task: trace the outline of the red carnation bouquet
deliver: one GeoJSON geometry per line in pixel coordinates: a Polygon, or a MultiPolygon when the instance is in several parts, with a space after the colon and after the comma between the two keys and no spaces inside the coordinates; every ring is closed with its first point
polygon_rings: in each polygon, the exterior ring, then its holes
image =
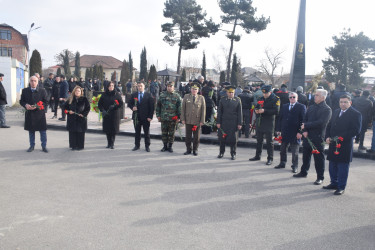
{"type": "Polygon", "coordinates": [[[281,145],[282,141],[282,137],[280,134],[279,136],[274,138],[275,141],[278,141],[281,145]]]}
{"type": "Polygon", "coordinates": [[[337,155],[339,155],[339,150],[341,147],[342,146],[340,142],[343,142],[344,138],[340,136],[335,136],[337,137],[334,137],[331,141],[335,143],[335,150],[334,154],[337,155]]]}
{"type": "Polygon", "coordinates": [[[192,131],[197,131],[197,126],[195,124],[192,128],[192,131]]]}
{"type": "Polygon", "coordinates": [[[31,106],[36,108],[38,110],[44,110],[44,106],[42,101],[37,102],[35,105],[31,105],[31,106]]]}

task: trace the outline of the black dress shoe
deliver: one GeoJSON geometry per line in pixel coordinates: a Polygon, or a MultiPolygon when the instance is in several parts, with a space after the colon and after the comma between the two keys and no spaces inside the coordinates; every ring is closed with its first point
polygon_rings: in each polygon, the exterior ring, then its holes
{"type": "Polygon", "coordinates": [[[326,186],[323,186],[323,189],[336,190],[337,190],[337,186],[332,184],[330,184],[326,186]]]}
{"type": "Polygon", "coordinates": [[[223,158],[223,155],[225,154],[221,153],[216,157],[219,158],[223,158]]]}
{"type": "Polygon", "coordinates": [[[66,121],[66,119],[62,118],[57,119],[60,121],[66,121]]]}
{"type": "Polygon", "coordinates": [[[46,153],[48,153],[49,152],[47,148],[45,147],[41,149],[43,150],[42,151],[46,153]]]}
{"type": "Polygon", "coordinates": [[[2,125],[1,128],[10,128],[10,126],[4,125],[2,125]]]}
{"type": "Polygon", "coordinates": [[[187,151],[183,154],[186,155],[192,154],[191,153],[191,151],[187,151]]]}
{"type": "Polygon", "coordinates": [[[340,195],[344,194],[345,190],[341,189],[337,189],[334,193],[334,195],[340,195]]]}
{"type": "Polygon", "coordinates": [[[317,179],[314,183],[314,185],[321,185],[323,182],[323,180],[317,179]]]}
{"type": "Polygon", "coordinates": [[[271,165],[273,161],[274,160],[269,159],[268,161],[267,159],[266,165],[271,165]]]}
{"type": "Polygon", "coordinates": [[[150,152],[150,149],[147,145],[145,148],[146,152],[150,152]]]}
{"type": "Polygon", "coordinates": [[[292,175],[294,176],[292,177],[297,177],[297,178],[301,177],[306,178],[307,176],[308,175],[301,172],[297,174],[292,175]]]}
{"type": "Polygon", "coordinates": [[[169,147],[168,150],[170,153],[173,153],[173,148],[171,147],[169,147]]]}
{"type": "Polygon", "coordinates": [[[254,156],[254,157],[249,159],[249,161],[257,161],[261,159],[259,156],[254,156]]]}
{"type": "Polygon", "coordinates": [[[107,145],[106,148],[110,148],[110,145],[107,145]]]}
{"type": "Polygon", "coordinates": [[[34,146],[30,146],[28,150],[26,151],[28,152],[32,152],[34,150],[34,146]]]}
{"type": "Polygon", "coordinates": [[[134,151],[139,150],[139,148],[140,147],[136,146],[131,150],[134,151]]]}
{"type": "Polygon", "coordinates": [[[198,155],[198,152],[197,151],[193,151],[193,155],[196,156],[198,155]]]}
{"type": "Polygon", "coordinates": [[[236,159],[236,155],[232,155],[231,158],[231,160],[235,160],[236,159]]]}
{"type": "Polygon", "coordinates": [[[114,148],[113,144],[111,147],[110,145],[110,149],[114,149],[114,148]]]}
{"type": "Polygon", "coordinates": [[[281,164],[278,165],[273,168],[278,169],[285,168],[285,165],[281,164]]]}
{"type": "Polygon", "coordinates": [[[297,169],[299,168],[292,167],[292,171],[293,173],[297,173],[297,169]]]}

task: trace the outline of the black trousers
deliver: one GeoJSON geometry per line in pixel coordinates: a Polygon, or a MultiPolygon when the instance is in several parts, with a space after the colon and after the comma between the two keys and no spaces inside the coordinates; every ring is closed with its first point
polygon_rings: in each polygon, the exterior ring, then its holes
{"type": "Polygon", "coordinates": [[[257,129],[256,134],[257,141],[256,152],[256,156],[260,157],[262,152],[263,146],[263,142],[264,136],[266,139],[266,143],[267,151],[268,157],[267,155],[267,160],[273,160],[274,148],[273,139],[272,141],[273,133],[275,131],[266,131],[268,132],[259,131],[259,129],[257,129]]]}
{"type": "Polygon", "coordinates": [[[242,129],[243,130],[239,131],[239,135],[240,137],[242,132],[243,133],[245,134],[245,137],[249,137],[250,127],[250,113],[251,115],[250,109],[242,109],[243,117],[243,124],[242,129]]]}
{"type": "Polygon", "coordinates": [[[79,149],[83,149],[84,147],[85,136],[85,132],[73,132],[69,131],[69,146],[70,148],[79,149]]]}
{"type": "MultiPolygon", "coordinates": [[[[236,155],[236,153],[237,143],[233,142],[235,143],[228,143],[228,146],[230,146],[230,151],[231,155],[236,155]]],[[[225,150],[226,143],[224,142],[220,142],[220,153],[223,154],[224,154],[225,150]]]]}
{"type": "MultiPolygon", "coordinates": [[[[313,154],[314,157],[315,167],[317,175],[317,179],[324,180],[325,160],[323,153],[324,148],[323,147],[322,142],[323,144],[323,140],[312,140],[312,142],[319,152],[319,154],[313,154]]],[[[312,148],[306,139],[304,137],[303,142],[303,164],[301,168],[301,173],[302,173],[307,175],[310,167],[312,152],[312,148]]]]}
{"type": "Polygon", "coordinates": [[[142,126],[143,127],[145,142],[145,146],[148,147],[150,146],[150,130],[149,132],[150,126],[150,122],[146,121],[138,121],[136,126],[135,127],[135,146],[140,147],[141,133],[142,126]]]}
{"type": "Polygon", "coordinates": [[[116,134],[108,133],[106,134],[107,138],[108,146],[114,146],[115,138],[116,134]]]}
{"type": "Polygon", "coordinates": [[[191,151],[193,149],[193,151],[197,151],[199,146],[200,136],[200,125],[197,125],[197,127],[195,131],[192,131],[192,129],[194,125],[190,124],[185,124],[185,142],[187,150],[187,151],[191,151]],[[191,144],[193,140],[193,148],[192,148],[191,144]]]}
{"type": "Polygon", "coordinates": [[[60,101],[59,103],[61,110],[62,114],[62,118],[65,119],[66,117],[66,113],[65,115],[64,109],[65,101],[60,101]]]}
{"type": "Polygon", "coordinates": [[[206,107],[206,111],[205,122],[210,122],[213,110],[213,107],[206,107]]]}
{"type": "Polygon", "coordinates": [[[56,100],[56,98],[52,101],[54,101],[54,115],[57,116],[57,112],[59,104],[59,102],[58,97],[56,100]]]}
{"type": "Polygon", "coordinates": [[[290,146],[292,151],[292,165],[294,168],[298,168],[298,158],[299,148],[299,144],[286,142],[283,141],[280,148],[280,163],[284,165],[284,167],[287,161],[287,152],[288,146],[290,146]]]}

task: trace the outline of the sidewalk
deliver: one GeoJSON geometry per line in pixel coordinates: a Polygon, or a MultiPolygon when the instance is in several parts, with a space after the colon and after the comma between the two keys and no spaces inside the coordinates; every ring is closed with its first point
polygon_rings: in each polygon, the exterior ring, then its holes
{"type": "MultiPolygon", "coordinates": [[[[119,135],[132,136],[134,135],[134,130],[133,123],[131,118],[132,112],[129,108],[125,108],[125,116],[123,120],[121,120],[120,131],[119,135]]],[[[97,113],[90,111],[88,118],[88,132],[93,133],[102,133],[102,125],[97,113]]],[[[20,110],[23,110],[19,107],[14,107],[10,108],[7,108],[6,115],[9,126],[15,123],[23,122],[24,118],[20,110]]],[[[66,130],[66,122],[56,119],[52,119],[53,113],[49,110],[46,116],[48,129],[61,130],[66,130]]],[[[154,115],[154,119],[151,121],[150,134],[152,139],[161,139],[161,125],[154,115]]],[[[252,138],[253,133],[248,139],[243,135],[238,142],[238,147],[247,147],[256,148],[256,139],[252,138]]],[[[214,132],[208,135],[201,134],[200,143],[209,144],[219,144],[216,132],[214,132]]],[[[375,160],[375,154],[370,154],[358,151],[358,144],[354,144],[354,148],[353,157],[375,160]]],[[[181,137],[178,130],[175,132],[175,141],[184,141],[185,133],[184,125],[180,124],[181,137]]],[[[369,129],[366,133],[364,144],[368,149],[371,148],[372,130],[369,129]]],[[[278,142],[274,142],[275,150],[279,150],[280,146],[278,142]]],[[[61,111],[59,108],[58,117],[61,117],[61,111]]],[[[302,152],[302,146],[299,151],[302,152]]]]}

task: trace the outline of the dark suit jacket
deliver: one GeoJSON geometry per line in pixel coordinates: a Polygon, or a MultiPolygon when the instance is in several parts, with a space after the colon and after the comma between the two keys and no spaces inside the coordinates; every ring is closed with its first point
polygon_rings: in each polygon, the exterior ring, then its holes
{"type": "Polygon", "coordinates": [[[308,132],[308,137],[315,143],[319,141],[323,141],[325,137],[326,128],[328,123],[331,118],[332,113],[331,108],[327,105],[325,101],[322,102],[317,104],[315,104],[310,106],[307,111],[303,122],[305,126],[304,125],[305,129],[303,130],[308,132]]]}
{"type": "MultiPolygon", "coordinates": [[[[137,101],[136,105],[138,110],[137,113],[137,117],[139,121],[147,121],[147,117],[148,118],[152,119],[153,117],[155,107],[154,106],[154,100],[150,93],[146,92],[144,92],[141,102],[137,101]]],[[[133,99],[137,98],[138,100],[138,91],[132,94],[128,104],[128,106],[132,111],[135,104],[135,100],[133,99]]],[[[133,112],[132,117],[133,121],[135,118],[135,112],[133,112]]]]}
{"type": "Polygon", "coordinates": [[[339,117],[341,110],[340,108],[335,110],[330,121],[328,125],[327,124],[326,138],[343,137],[344,141],[340,142],[341,146],[338,150],[339,154],[335,156],[334,152],[336,151],[336,143],[334,142],[330,143],[329,148],[328,155],[327,159],[331,161],[348,163],[352,161],[353,144],[353,140],[355,136],[359,133],[361,129],[362,121],[361,113],[352,107],[351,107],[346,111],[339,117]]]}
{"type": "Polygon", "coordinates": [[[306,113],[306,106],[298,102],[296,102],[291,110],[289,112],[289,108],[290,104],[289,103],[285,104],[281,107],[279,118],[278,128],[276,128],[277,131],[281,131],[282,139],[283,142],[290,143],[297,143],[297,139],[296,136],[298,132],[299,131],[303,120],[306,113]]]}
{"type": "MultiPolygon", "coordinates": [[[[30,131],[42,131],[47,130],[45,110],[36,109],[34,110],[26,110],[25,115],[25,120],[24,129],[30,131]]],[[[36,91],[32,92],[30,86],[23,89],[20,100],[20,104],[26,109],[26,104],[32,105],[36,105],[39,101],[43,101],[43,106],[46,107],[47,101],[46,97],[47,95],[45,89],[37,87],[36,91]]]]}

